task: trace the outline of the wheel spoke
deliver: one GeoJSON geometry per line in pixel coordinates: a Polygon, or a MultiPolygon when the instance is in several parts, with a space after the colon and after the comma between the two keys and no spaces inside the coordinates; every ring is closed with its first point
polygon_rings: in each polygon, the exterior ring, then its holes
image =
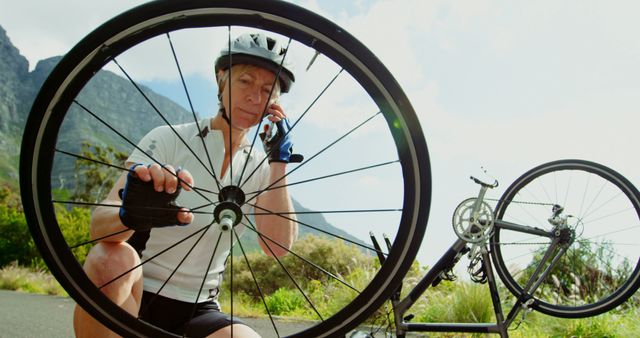
{"type": "Polygon", "coordinates": [[[231,41],[231,26],[228,26],[228,55],[227,53],[228,61],[228,78],[225,84],[228,89],[228,95],[229,105],[227,115],[228,113],[229,125],[229,131],[228,144],[227,155],[229,159],[229,173],[230,181],[232,184],[233,178],[233,160],[234,156],[232,146],[233,148],[233,138],[232,136],[234,127],[233,126],[232,86],[232,66],[231,41]]]}
{"type": "Polygon", "coordinates": [[[369,213],[392,212],[401,212],[403,209],[361,209],[357,210],[335,210],[313,211],[303,211],[281,212],[275,212],[269,211],[261,212],[247,213],[247,215],[289,215],[312,214],[321,214],[344,213],[369,213]]]}
{"type": "MultiPolygon", "coordinates": [[[[114,132],[124,140],[142,153],[149,157],[153,162],[157,164],[167,172],[178,179],[178,181],[189,186],[185,181],[178,177],[177,175],[166,168],[163,163],[161,163],[141,149],[135,143],[130,140],[120,132],[116,130],[102,119],[99,117],[86,107],[78,102],[77,100],[72,101],[79,106],[85,111],[91,115],[104,125],[114,132]]],[[[197,190],[194,190],[194,192],[198,193],[201,197],[208,201],[212,203],[209,199],[197,190]]]]}
{"type": "MultiPolygon", "coordinates": [[[[181,69],[180,64],[169,33],[166,33],[166,36],[169,43],[170,47],[180,78],[183,87],[191,110],[193,119],[198,131],[202,130],[199,124],[192,102],[183,74],[181,69]]],[[[214,166],[204,139],[204,137],[200,137],[201,142],[210,166],[210,173],[213,177],[219,191],[221,188],[219,181],[216,176],[214,166]]]]}
{"type": "Polygon", "coordinates": [[[394,161],[390,161],[377,164],[349,170],[327,175],[295,182],[289,183],[268,188],[263,190],[246,193],[246,195],[255,194],[260,193],[258,192],[273,190],[292,186],[311,182],[325,179],[342,175],[358,172],[371,169],[388,165],[396,163],[399,163],[399,159],[394,161]]]}
{"type": "Polygon", "coordinates": [[[172,271],[171,273],[163,283],[160,288],[156,291],[154,295],[149,301],[145,307],[139,311],[138,318],[142,317],[146,312],[170,280],[177,271],[202,239],[209,229],[213,222],[209,224],[209,225],[205,231],[203,231],[194,244],[188,251],[172,271]]]}
{"type": "MultiPolygon", "coordinates": [[[[256,128],[251,144],[249,151],[247,154],[242,170],[237,182],[237,186],[241,186],[242,180],[249,161],[249,157],[253,150],[256,141],[259,134],[261,130],[262,123],[269,107],[269,102],[270,102],[277,84],[279,80],[283,65],[289,50],[292,39],[289,38],[287,45],[279,65],[266,102],[261,116],[262,116],[256,128]]],[[[263,161],[259,163],[258,167],[264,162],[264,158],[263,161]]]]}
{"type": "MultiPolygon", "coordinates": [[[[123,205],[119,204],[93,203],[91,202],[69,201],[53,200],[50,202],[61,204],[75,205],[90,206],[95,206],[115,208],[121,208],[123,205]]],[[[133,207],[127,207],[131,209],[142,210],[155,210],[160,211],[173,210],[175,209],[164,207],[158,207],[138,206],[133,207]]],[[[196,214],[211,214],[211,212],[203,211],[197,211],[197,208],[195,209],[187,209],[187,211],[196,214]]],[[[163,220],[163,218],[148,218],[153,219],[163,220]]],[[[219,203],[213,203],[210,205],[216,205],[219,203]]],[[[198,207],[199,208],[203,207],[198,207]]]]}
{"type": "Polygon", "coordinates": [[[98,287],[100,289],[101,289],[107,286],[126,275],[132,271],[142,266],[148,262],[163,254],[168,251],[191,238],[199,233],[208,229],[211,225],[202,228],[193,233],[186,237],[171,245],[149,258],[137,265],[131,268],[118,276],[98,287]]]}
{"type": "MultiPolygon", "coordinates": [[[[595,213],[610,203],[618,197],[622,195],[622,193],[617,194],[601,204],[596,208],[585,214],[582,218],[586,220],[587,218],[595,213]]],[[[629,207],[629,208],[606,215],[599,218],[593,219],[589,219],[589,222],[591,222],[620,213],[628,210],[632,210],[633,208],[634,207],[629,207]]]]}
{"type": "Polygon", "coordinates": [[[264,234],[260,232],[252,225],[248,225],[243,223],[246,227],[254,232],[259,236],[262,241],[266,243],[265,239],[281,248],[306,263],[312,266],[326,275],[348,287],[354,291],[360,294],[360,291],[339,277],[318,265],[314,263],[308,259],[303,257],[294,251],[286,247],[264,234]]]}
{"type": "MultiPolygon", "coordinates": [[[[589,205],[586,209],[582,218],[584,218],[591,214],[594,211],[591,209],[596,202],[599,198],[605,187],[607,183],[605,180],[596,194],[591,201],[589,205]]],[[[595,209],[597,210],[600,208],[599,207],[595,209]]]]}
{"type": "MultiPolygon", "coordinates": [[[[531,219],[535,221],[534,223],[538,225],[549,225],[546,219],[540,220],[539,216],[533,214],[526,206],[531,204],[524,203],[518,203],[517,206],[528,215],[531,219]]],[[[540,200],[533,195],[530,191],[526,190],[524,191],[532,195],[533,199],[529,199],[523,198],[522,201],[531,201],[528,203],[535,203],[537,206],[540,200]]],[[[524,192],[519,192],[517,196],[524,195],[524,192]]],[[[554,203],[548,203],[547,205],[554,205],[554,203]]],[[[521,222],[521,224],[525,224],[529,222],[521,222]]],[[[551,199],[547,199],[544,201],[548,201],[551,199]]]]}
{"type": "Polygon", "coordinates": [[[588,221],[584,221],[585,224],[590,224],[600,220],[614,216],[616,216],[629,211],[635,211],[633,207],[629,206],[631,207],[626,208],[626,209],[614,211],[612,212],[597,218],[593,219],[589,219],[588,221]]]}
{"type": "Polygon", "coordinates": [[[86,241],[70,246],[68,248],[73,249],[87,245],[96,243],[104,239],[110,238],[111,237],[129,231],[134,231],[131,229],[123,229],[123,230],[115,232],[111,234],[96,238],[92,240],[86,241]]]}
{"type": "MultiPolygon", "coordinates": [[[[282,269],[293,283],[298,290],[302,295],[321,321],[325,321],[322,316],[311,301],[295,279],[289,271],[284,265],[278,257],[273,251],[269,245],[265,245],[277,262],[282,269]]],[[[248,217],[245,217],[248,223],[255,229],[255,226],[248,217]]]]}
{"type": "Polygon", "coordinates": [[[91,158],[66,151],[62,150],[56,148],[55,151],[60,153],[80,159],[104,165],[105,166],[129,172],[133,172],[133,171],[127,168],[110,163],[91,158]]]}
{"type": "MultiPolygon", "coordinates": [[[[186,323],[188,323],[185,332],[188,332],[189,327],[195,315],[200,295],[201,294],[209,272],[214,258],[218,249],[219,244],[221,240],[223,232],[220,233],[217,239],[212,253],[203,277],[193,305],[191,313],[190,318],[186,323]]],[[[220,287],[220,285],[217,286],[220,287]]]]}
{"type": "Polygon", "coordinates": [[[587,193],[589,189],[590,182],[593,175],[589,175],[585,184],[585,188],[583,193],[582,198],[579,209],[579,215],[583,215],[584,214],[583,212],[584,204],[586,200],[587,193]]]}
{"type": "MultiPolygon", "coordinates": [[[[237,243],[238,243],[245,261],[249,270],[251,276],[255,286],[258,291],[261,300],[263,304],[268,315],[275,332],[278,337],[280,337],[277,327],[270,311],[267,305],[264,294],[261,287],[260,287],[255,274],[251,265],[241,242],[240,238],[234,228],[233,232],[236,237],[237,243]]],[[[233,274],[233,269],[230,273],[233,274]]],[[[242,224],[246,226],[243,222],[242,224]]]]}
{"type": "MultiPolygon", "coordinates": [[[[297,125],[306,115],[315,104],[323,95],[326,91],[334,82],[343,71],[341,68],[336,75],[332,78],[311,103],[300,116],[291,126],[288,131],[286,131],[282,137],[286,137],[297,125]]],[[[266,154],[265,158],[260,161],[239,187],[243,187],[255,173],[261,165],[265,161],[269,158],[270,154],[274,151],[275,147],[266,154]]]]}
{"type": "Polygon", "coordinates": [[[618,233],[631,230],[634,229],[640,228],[640,225],[633,225],[635,226],[626,227],[621,229],[595,235],[589,237],[584,239],[585,240],[590,240],[595,238],[602,237],[606,235],[618,233]]]}
{"type": "MultiPolygon", "coordinates": [[[[186,141],[183,138],[175,129],[173,126],[159,110],[156,106],[151,100],[142,90],[137,83],[133,80],[125,69],[119,64],[114,57],[113,61],[122,72],[129,81],[143,97],[156,113],[172,131],[175,136],[181,141],[182,145],[188,149],[188,150],[193,156],[202,166],[207,172],[216,182],[219,188],[220,185],[216,176],[214,172],[209,171],[209,169],[196,154],[186,141]]],[[[162,166],[164,164],[158,163],[162,166]]],[[[142,152],[145,154],[147,152],[142,152]]]]}
{"type": "Polygon", "coordinates": [[[247,204],[257,209],[259,209],[268,213],[296,223],[317,231],[353,244],[359,246],[363,248],[378,253],[376,252],[380,252],[374,248],[357,242],[349,239],[345,237],[335,234],[314,226],[290,217],[270,211],[261,207],[257,205],[245,202],[247,204]]]}
{"type": "MultiPolygon", "coordinates": [[[[133,173],[134,171],[130,169],[102,161],[95,159],[90,158],[80,155],[59,149],[55,149],[55,151],[69,156],[88,161],[124,171],[131,172],[133,173]]],[[[201,187],[193,186],[189,184],[185,181],[179,178],[178,177],[179,182],[189,187],[190,189],[212,194],[217,195],[218,193],[201,187]]]]}
{"type": "Polygon", "coordinates": [[[253,196],[247,200],[247,202],[257,198],[261,194],[268,190],[267,189],[271,188],[279,182],[286,178],[286,177],[299,169],[330,148],[367,123],[377,116],[383,112],[379,111],[365,120],[331,143],[303,162],[299,165],[282,176],[273,182],[264,189],[258,192],[253,196]]]}

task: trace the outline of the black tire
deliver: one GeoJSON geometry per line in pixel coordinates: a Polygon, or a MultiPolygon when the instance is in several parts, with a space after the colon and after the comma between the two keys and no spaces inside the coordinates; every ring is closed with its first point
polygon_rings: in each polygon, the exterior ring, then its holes
{"type": "MultiPolygon", "coordinates": [[[[391,227],[392,247],[386,255],[386,261],[359,292],[345,306],[303,330],[285,334],[298,337],[325,337],[343,334],[367,318],[386,300],[399,284],[415,258],[424,234],[429,212],[431,193],[429,158],[425,140],[417,118],[405,94],[385,67],[366,47],[337,25],[307,10],[285,2],[248,0],[219,1],[187,0],[180,1],[162,0],[140,6],[124,13],[105,23],[81,41],[61,60],[42,87],[29,116],[23,139],[20,162],[20,181],[23,204],[32,235],[47,264],[60,283],[77,302],[94,317],[124,337],[139,336],[168,337],[175,336],[130,315],[106,298],[84,273],[81,264],[83,258],[74,256],[78,248],[92,243],[79,243],[61,228],[60,207],[70,209],[79,205],[73,201],[59,201],[58,170],[66,170],[67,180],[79,180],[68,163],[69,156],[78,163],[79,144],[82,138],[74,139],[76,144],[69,143],[69,133],[77,132],[84,124],[69,125],[72,116],[92,107],[81,107],[76,100],[105,66],[122,54],[146,41],[172,32],[207,27],[226,27],[245,26],[270,31],[291,38],[302,46],[317,51],[339,66],[360,85],[380,111],[388,131],[388,137],[396,151],[391,154],[397,167],[394,171],[402,182],[402,190],[396,198],[400,203],[398,224],[391,227]]],[[[108,146],[110,141],[98,136],[87,136],[88,145],[108,146]]],[[[93,117],[86,114],[78,121],[100,125],[93,117]]],[[[122,147],[123,141],[117,140],[114,147],[122,147]]],[[[373,138],[383,138],[386,134],[374,134],[373,138]]],[[[116,130],[124,127],[114,124],[116,130]]],[[[335,192],[341,193],[341,186],[335,192]]],[[[88,223],[83,231],[88,231],[88,223]]]]}
{"type": "MultiPolygon", "coordinates": [[[[496,208],[496,219],[550,231],[556,228],[549,221],[554,204],[564,207],[563,214],[571,216],[568,220],[571,238],[566,252],[532,296],[532,308],[549,315],[567,318],[578,318],[598,315],[617,307],[633,295],[640,285],[640,253],[637,249],[637,239],[640,234],[640,194],[628,180],[612,169],[596,163],[580,160],[562,160],[544,164],[529,171],[520,177],[505,191],[496,208]]],[[[502,228],[497,220],[491,242],[492,258],[498,274],[509,290],[517,297],[522,296],[526,281],[538,265],[551,240],[545,237],[502,228]]]]}

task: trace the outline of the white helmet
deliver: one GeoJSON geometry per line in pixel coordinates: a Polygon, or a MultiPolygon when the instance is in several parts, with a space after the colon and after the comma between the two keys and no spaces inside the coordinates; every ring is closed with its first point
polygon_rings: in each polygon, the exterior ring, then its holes
{"type": "Polygon", "coordinates": [[[261,33],[254,33],[250,34],[243,34],[231,42],[231,51],[228,44],[224,47],[219,56],[215,62],[215,70],[217,75],[219,70],[225,70],[234,65],[241,64],[249,64],[269,70],[276,75],[281,67],[279,77],[281,90],[282,94],[288,92],[295,79],[293,72],[291,70],[292,65],[285,57],[286,48],[282,47],[278,41],[261,33]],[[231,62],[229,62],[229,56],[231,56],[231,62]]]}

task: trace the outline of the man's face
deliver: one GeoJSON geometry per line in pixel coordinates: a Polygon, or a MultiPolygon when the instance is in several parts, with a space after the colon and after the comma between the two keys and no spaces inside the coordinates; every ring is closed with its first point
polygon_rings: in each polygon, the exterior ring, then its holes
{"type": "Polygon", "coordinates": [[[271,98],[268,98],[274,84],[275,76],[271,71],[256,67],[240,67],[234,66],[231,70],[231,80],[226,82],[221,95],[222,102],[226,112],[231,112],[231,119],[233,127],[240,129],[247,129],[258,124],[267,105],[274,103],[278,94],[275,89],[271,98]],[[229,90],[229,81],[232,84],[229,90]]]}

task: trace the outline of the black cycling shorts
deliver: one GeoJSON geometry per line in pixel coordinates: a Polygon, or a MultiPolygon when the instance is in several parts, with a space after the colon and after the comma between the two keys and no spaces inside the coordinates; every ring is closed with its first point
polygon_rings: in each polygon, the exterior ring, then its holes
{"type": "Polygon", "coordinates": [[[165,330],[180,335],[185,335],[189,337],[204,337],[216,331],[232,324],[240,324],[247,325],[235,318],[232,319],[227,315],[221,312],[216,302],[212,301],[208,301],[197,304],[196,311],[192,318],[191,314],[193,310],[193,303],[179,301],[161,296],[144,290],[140,310],[140,319],[165,330]],[[152,299],[151,305],[147,306],[152,299]]]}

